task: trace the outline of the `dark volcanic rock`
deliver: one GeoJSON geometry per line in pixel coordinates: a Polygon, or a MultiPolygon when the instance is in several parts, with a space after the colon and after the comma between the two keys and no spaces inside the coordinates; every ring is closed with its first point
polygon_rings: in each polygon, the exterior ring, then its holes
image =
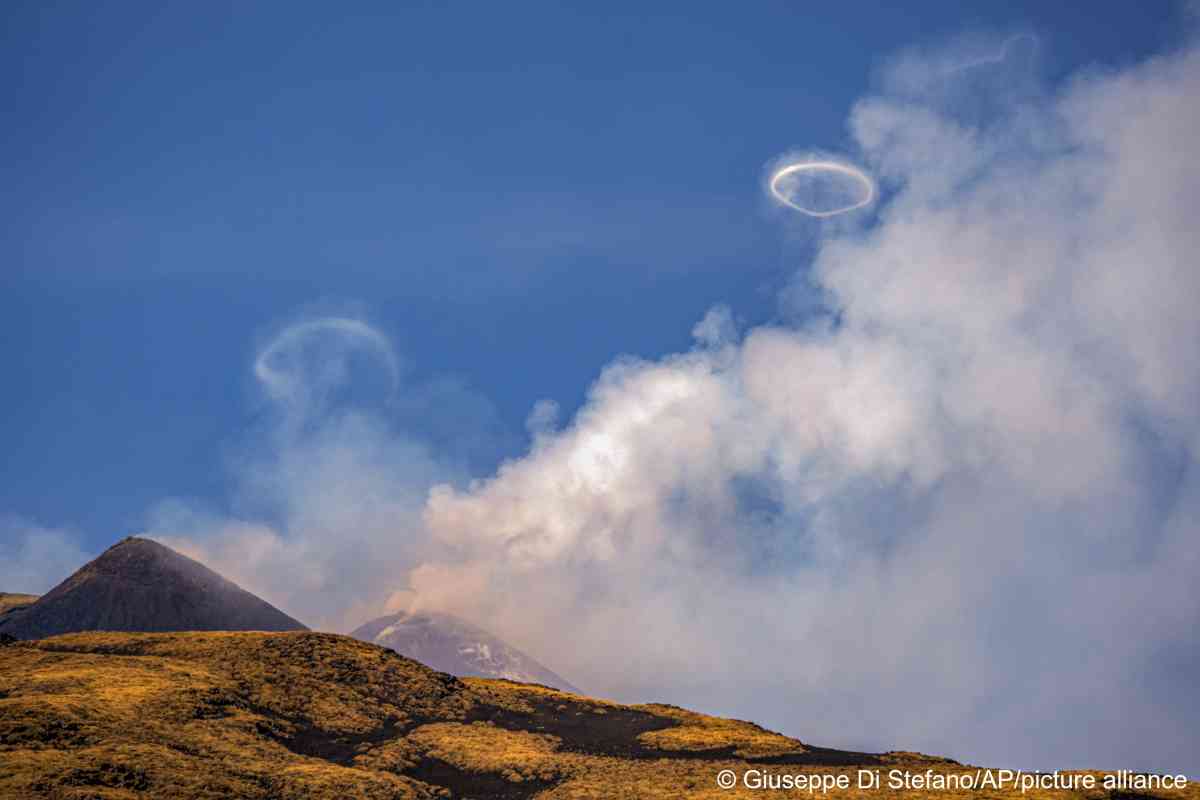
{"type": "Polygon", "coordinates": [[[35,639],[64,633],[96,630],[150,632],[233,630],[281,631],[308,630],[305,626],[201,564],[151,540],[129,537],[116,544],[29,606],[0,620],[0,631],[20,639],[35,639]]]}
{"type": "Polygon", "coordinates": [[[418,613],[404,612],[377,618],[357,628],[350,635],[358,639],[392,649],[400,654],[419,661],[436,670],[462,677],[502,678],[520,682],[541,684],[569,692],[581,693],[568,682],[529,656],[479,628],[449,614],[428,612],[418,613]]]}

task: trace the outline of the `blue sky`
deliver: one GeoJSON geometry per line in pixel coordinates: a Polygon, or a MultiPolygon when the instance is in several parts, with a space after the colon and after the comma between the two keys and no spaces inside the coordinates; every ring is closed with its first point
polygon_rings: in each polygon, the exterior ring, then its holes
{"type": "Polygon", "coordinates": [[[247,368],[264,333],[315,304],[364,309],[392,338],[414,376],[455,375],[487,399],[511,435],[496,452],[518,449],[525,417],[538,398],[554,398],[569,414],[601,367],[619,352],[652,357],[686,346],[692,326],[714,302],[727,303],[747,323],[777,314],[776,294],[801,257],[764,212],[759,179],[766,161],[793,146],[841,147],[847,108],[868,86],[884,55],[966,31],[1034,31],[1052,45],[1041,66],[1052,75],[1084,63],[1123,64],[1173,40],[1174,17],[1127,4],[1021,3],[810,4],[767,2],[660,4],[363,4],[353,13],[333,13],[321,3],[8,4],[0,31],[0,129],[5,130],[0,203],[0,355],[10,377],[0,399],[0,508],[47,525],[77,529],[95,549],[142,525],[147,507],[166,494],[226,503],[221,448],[253,422],[247,368]]]}

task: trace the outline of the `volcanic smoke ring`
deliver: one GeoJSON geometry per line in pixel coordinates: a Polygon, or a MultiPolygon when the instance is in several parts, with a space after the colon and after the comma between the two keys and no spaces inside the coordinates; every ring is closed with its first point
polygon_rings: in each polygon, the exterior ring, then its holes
{"type": "Polygon", "coordinates": [[[391,392],[397,391],[399,380],[399,368],[395,354],[388,339],[373,327],[357,319],[337,317],[325,317],[294,324],[284,329],[260,352],[255,361],[253,369],[256,377],[271,393],[277,396],[288,394],[290,381],[288,375],[271,364],[271,358],[307,337],[332,334],[355,340],[374,349],[381,358],[386,369],[391,392]]]}
{"type": "Polygon", "coordinates": [[[867,174],[852,166],[835,161],[804,161],[787,165],[777,170],[772,174],[769,185],[771,193],[779,202],[812,217],[822,218],[834,216],[864,207],[872,203],[875,198],[875,184],[867,174]],[[817,210],[800,205],[781,191],[779,185],[781,180],[791,175],[808,171],[831,171],[849,177],[860,183],[863,189],[863,195],[860,201],[850,205],[828,210],[817,210]]]}

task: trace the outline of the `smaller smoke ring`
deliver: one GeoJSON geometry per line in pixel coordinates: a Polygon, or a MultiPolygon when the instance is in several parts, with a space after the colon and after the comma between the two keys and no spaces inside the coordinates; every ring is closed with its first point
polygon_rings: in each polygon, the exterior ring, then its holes
{"type": "Polygon", "coordinates": [[[372,326],[355,318],[325,317],[291,325],[278,334],[256,357],[252,371],[269,393],[279,398],[294,391],[295,378],[286,371],[275,368],[271,363],[272,357],[308,337],[332,334],[355,340],[358,344],[372,347],[385,365],[391,393],[397,391],[399,383],[399,368],[395,354],[388,339],[372,326]]]}
{"type": "Polygon", "coordinates": [[[875,185],[869,176],[857,168],[835,161],[805,161],[787,165],[777,170],[771,177],[769,187],[772,195],[781,203],[812,217],[825,218],[849,212],[870,205],[875,198],[875,185]],[[779,184],[782,179],[796,173],[806,171],[830,171],[848,176],[859,182],[864,190],[863,198],[854,204],[829,210],[816,210],[800,205],[780,191],[779,184]]]}

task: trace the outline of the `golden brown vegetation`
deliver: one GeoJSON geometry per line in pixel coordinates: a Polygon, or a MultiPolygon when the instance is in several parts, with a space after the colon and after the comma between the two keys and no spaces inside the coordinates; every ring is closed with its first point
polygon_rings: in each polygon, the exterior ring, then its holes
{"type": "MultiPolygon", "coordinates": [[[[0,797],[7,798],[489,798],[708,798],[796,796],[796,791],[720,790],[714,780],[721,769],[852,775],[861,767],[963,772],[968,767],[907,752],[875,756],[815,748],[744,722],[719,719],[664,705],[625,706],[535,686],[494,680],[453,678],[378,647],[328,633],[240,633],[76,634],[0,646],[0,797]]],[[[1027,797],[1067,797],[1065,792],[1034,792],[1027,797]]],[[[1161,793],[1199,799],[1199,791],[1161,793]]],[[[884,789],[870,794],[882,797],[902,794],[884,789]]]]}
{"type": "Polygon", "coordinates": [[[38,595],[0,592],[0,612],[4,612],[14,607],[30,605],[38,599],[38,595]]]}
{"type": "Polygon", "coordinates": [[[39,596],[35,595],[0,592],[0,626],[7,619],[13,618],[35,602],[36,602],[39,596]]]}

